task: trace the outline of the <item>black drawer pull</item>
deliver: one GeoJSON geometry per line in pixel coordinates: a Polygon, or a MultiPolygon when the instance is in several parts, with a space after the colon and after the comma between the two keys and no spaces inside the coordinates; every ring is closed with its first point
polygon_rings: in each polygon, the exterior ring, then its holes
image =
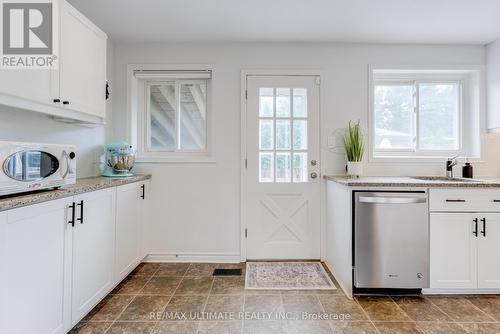
{"type": "Polygon", "coordinates": [[[481,221],[483,226],[482,227],[482,231],[480,232],[485,238],[486,234],[486,218],[482,218],[481,221]]]}
{"type": "Polygon", "coordinates": [[[68,101],[65,101],[61,102],[65,105],[67,105],[71,103],[68,101]]]}
{"type": "Polygon", "coordinates": [[[142,184],[141,187],[141,196],[140,196],[144,201],[145,197],[145,184],[142,184]]]}
{"type": "Polygon", "coordinates": [[[72,225],[73,228],[75,225],[75,202],[71,202],[73,203],[68,207],[70,208],[72,212],[71,213],[71,219],[68,223],[72,225]]]}
{"type": "Polygon", "coordinates": [[[493,202],[496,203],[500,203],[500,199],[494,199],[493,202]]]}
{"type": "Polygon", "coordinates": [[[59,99],[53,99],[53,102],[55,103],[59,103],[62,101],[59,99]]]}
{"type": "Polygon", "coordinates": [[[446,199],[446,202],[457,203],[465,203],[466,201],[467,200],[459,199],[446,199]]]}
{"type": "Polygon", "coordinates": [[[80,217],[76,219],[81,222],[79,223],[82,224],[83,224],[84,220],[83,216],[84,214],[84,203],[82,199],[80,202],[80,203],[77,204],[77,206],[80,206],[80,217]]]}
{"type": "Polygon", "coordinates": [[[473,219],[473,221],[475,224],[475,228],[473,232],[473,233],[477,238],[478,234],[478,218],[474,218],[476,219],[473,219]]]}

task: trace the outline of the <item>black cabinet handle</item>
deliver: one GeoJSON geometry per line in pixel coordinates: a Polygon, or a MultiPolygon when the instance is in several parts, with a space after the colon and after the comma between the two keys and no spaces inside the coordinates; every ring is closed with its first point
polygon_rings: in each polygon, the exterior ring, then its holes
{"type": "Polygon", "coordinates": [[[144,201],[145,197],[145,184],[142,184],[141,186],[142,194],[141,192],[141,197],[144,201]]]}
{"type": "Polygon", "coordinates": [[[481,220],[483,227],[482,226],[482,231],[480,233],[484,236],[486,236],[486,218],[482,218],[481,220]]]}
{"type": "Polygon", "coordinates": [[[55,103],[59,103],[62,101],[59,99],[53,99],[53,102],[55,103]]]}
{"type": "Polygon", "coordinates": [[[496,203],[500,203],[500,199],[494,199],[493,202],[496,203]]]}
{"type": "Polygon", "coordinates": [[[466,200],[460,199],[446,199],[446,202],[461,203],[466,202],[466,200]]]}
{"type": "Polygon", "coordinates": [[[79,223],[82,224],[83,224],[84,220],[84,203],[82,199],[77,205],[80,206],[80,217],[76,219],[81,222],[79,223]]]}
{"type": "Polygon", "coordinates": [[[475,228],[473,232],[473,233],[477,238],[478,234],[478,218],[474,218],[476,219],[473,219],[473,221],[475,224],[475,228]]]}
{"type": "Polygon", "coordinates": [[[64,101],[62,103],[65,105],[67,105],[71,102],[67,101],[64,101]]]}
{"type": "Polygon", "coordinates": [[[73,203],[68,207],[72,210],[71,216],[71,220],[68,223],[72,225],[73,228],[75,224],[75,202],[71,202],[73,203]]]}

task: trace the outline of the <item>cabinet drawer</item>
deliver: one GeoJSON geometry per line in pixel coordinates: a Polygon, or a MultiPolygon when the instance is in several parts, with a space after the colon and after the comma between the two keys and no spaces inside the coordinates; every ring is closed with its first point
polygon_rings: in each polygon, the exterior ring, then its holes
{"type": "Polygon", "coordinates": [[[430,211],[454,212],[452,211],[473,212],[487,211],[492,212],[500,212],[500,189],[487,189],[483,188],[479,189],[473,189],[455,188],[453,189],[430,189],[429,194],[430,211]]]}

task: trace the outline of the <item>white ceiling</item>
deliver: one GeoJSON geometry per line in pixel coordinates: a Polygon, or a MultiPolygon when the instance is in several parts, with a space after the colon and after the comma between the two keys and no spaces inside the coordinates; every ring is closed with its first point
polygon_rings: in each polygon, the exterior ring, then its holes
{"type": "Polygon", "coordinates": [[[361,42],[384,43],[440,43],[485,44],[500,38],[500,0],[68,0],[76,7],[107,32],[112,40],[124,42],[361,42]]]}

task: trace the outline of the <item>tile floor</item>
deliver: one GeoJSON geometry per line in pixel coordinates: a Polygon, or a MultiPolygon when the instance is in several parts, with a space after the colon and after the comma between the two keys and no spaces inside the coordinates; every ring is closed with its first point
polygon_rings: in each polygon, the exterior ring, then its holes
{"type": "Polygon", "coordinates": [[[296,290],[244,290],[244,277],[211,277],[214,268],[240,267],[244,269],[244,264],[188,264],[178,263],[166,264],[148,263],[140,265],[70,332],[74,334],[196,334],[208,333],[213,334],[259,334],[268,333],[277,334],[368,333],[483,334],[500,334],[500,296],[469,296],[391,297],[360,297],[353,300],[346,299],[340,289],[319,291],[296,290]],[[303,312],[310,317],[327,315],[327,319],[305,319],[303,312]],[[245,312],[247,319],[241,320],[241,312],[245,312]],[[282,319],[282,315],[288,315],[291,319],[282,319]],[[207,314],[217,318],[206,319],[207,314]],[[255,319],[258,315],[263,319],[255,319]]]}

